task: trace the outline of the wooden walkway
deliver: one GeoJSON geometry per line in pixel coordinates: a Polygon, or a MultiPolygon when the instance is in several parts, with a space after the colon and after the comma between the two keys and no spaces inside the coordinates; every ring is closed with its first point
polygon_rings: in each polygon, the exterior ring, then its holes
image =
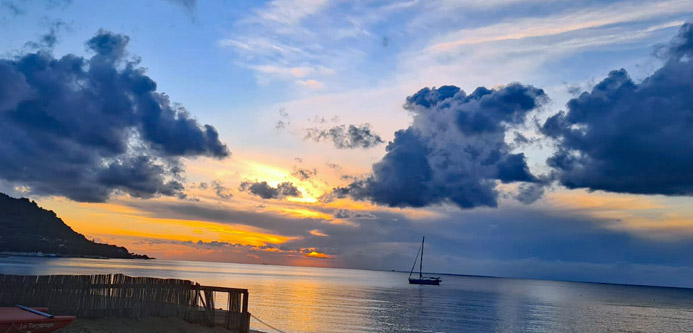
{"type": "Polygon", "coordinates": [[[139,318],[148,316],[163,317],[175,317],[194,323],[210,326],[222,326],[233,332],[247,333],[249,329],[250,317],[248,310],[248,290],[243,289],[203,286],[188,280],[151,278],[147,277],[132,277],[120,274],[90,275],[50,275],[38,276],[0,275],[0,306],[13,306],[17,304],[48,307],[51,313],[77,316],[79,318],[99,318],[114,317],[139,318]],[[215,304],[215,299],[227,300],[226,304],[215,304]],[[218,309],[219,305],[226,305],[226,309],[218,309]]]}

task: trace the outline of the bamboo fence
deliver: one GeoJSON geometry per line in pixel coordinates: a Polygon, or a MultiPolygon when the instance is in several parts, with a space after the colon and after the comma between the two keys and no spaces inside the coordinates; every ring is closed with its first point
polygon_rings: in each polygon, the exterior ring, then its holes
{"type": "Polygon", "coordinates": [[[212,326],[223,326],[234,332],[248,332],[250,317],[248,310],[248,289],[226,288],[200,285],[188,280],[151,278],[152,277],[132,277],[121,274],[89,275],[48,275],[38,276],[4,275],[0,274],[0,306],[13,306],[17,304],[48,307],[51,313],[73,315],[79,318],[101,318],[112,317],[139,318],[148,316],[180,318],[189,322],[212,326]],[[215,293],[226,294],[228,302],[225,309],[216,309],[215,304],[215,293]]]}

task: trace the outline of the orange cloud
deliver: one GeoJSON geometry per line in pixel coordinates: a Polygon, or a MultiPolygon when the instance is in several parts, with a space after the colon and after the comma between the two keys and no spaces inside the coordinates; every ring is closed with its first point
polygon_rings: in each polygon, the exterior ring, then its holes
{"type": "Polygon", "coordinates": [[[310,234],[316,236],[323,237],[327,237],[328,235],[323,233],[320,231],[316,229],[312,230],[310,230],[310,234]]]}
{"type": "Polygon", "coordinates": [[[636,210],[657,209],[665,207],[650,197],[631,195],[600,192],[589,192],[582,190],[570,190],[551,193],[547,195],[547,200],[554,205],[563,208],[578,209],[601,210],[636,210]]]}
{"type": "Polygon", "coordinates": [[[686,208],[686,204],[673,199],[662,197],[598,192],[589,192],[585,190],[564,190],[548,194],[545,203],[550,206],[570,211],[574,211],[608,221],[603,227],[607,228],[632,233],[641,237],[665,239],[673,239],[693,236],[693,211],[686,208]]]}
{"type": "Polygon", "coordinates": [[[286,215],[297,218],[309,218],[320,219],[331,220],[334,216],[319,211],[302,208],[284,208],[279,210],[279,214],[286,215]]]}
{"type": "Polygon", "coordinates": [[[319,258],[330,259],[330,256],[326,254],[314,251],[312,251],[306,254],[307,257],[319,258]]]}

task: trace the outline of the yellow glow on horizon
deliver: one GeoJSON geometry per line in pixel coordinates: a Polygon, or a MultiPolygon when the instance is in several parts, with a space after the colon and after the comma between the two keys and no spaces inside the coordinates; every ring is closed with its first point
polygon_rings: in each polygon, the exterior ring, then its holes
{"type": "Polygon", "coordinates": [[[125,229],[121,228],[117,229],[103,228],[98,230],[99,233],[105,233],[118,234],[126,236],[133,236],[153,238],[160,238],[181,241],[196,241],[200,240],[205,242],[216,241],[226,242],[235,244],[255,246],[262,246],[268,244],[281,244],[293,238],[284,236],[254,231],[250,227],[239,225],[229,225],[212,222],[141,217],[135,222],[139,223],[138,227],[125,229]]]}
{"type": "Polygon", "coordinates": [[[268,232],[262,229],[241,224],[221,223],[210,221],[163,218],[152,217],[143,215],[139,210],[116,203],[103,203],[93,204],[77,203],[67,200],[56,200],[49,205],[57,207],[57,214],[71,227],[76,231],[85,234],[88,238],[119,235],[126,237],[133,237],[152,238],[195,242],[199,240],[206,242],[217,241],[250,246],[262,246],[268,244],[282,244],[294,238],[268,232]]]}

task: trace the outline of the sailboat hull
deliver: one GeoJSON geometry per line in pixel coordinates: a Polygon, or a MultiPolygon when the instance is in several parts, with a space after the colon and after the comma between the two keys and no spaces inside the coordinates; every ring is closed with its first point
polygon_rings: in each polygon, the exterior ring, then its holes
{"type": "Polygon", "coordinates": [[[425,237],[422,237],[421,247],[418,252],[408,278],[409,284],[428,285],[439,285],[442,280],[438,277],[424,277],[422,273],[423,273],[423,261],[424,249],[425,237]],[[414,269],[419,258],[420,253],[419,270],[419,278],[412,278],[412,274],[414,273],[414,269]]]}
{"type": "Polygon", "coordinates": [[[440,285],[441,280],[439,279],[441,278],[423,278],[419,279],[413,278],[409,278],[409,284],[413,284],[430,285],[440,285]]]}

